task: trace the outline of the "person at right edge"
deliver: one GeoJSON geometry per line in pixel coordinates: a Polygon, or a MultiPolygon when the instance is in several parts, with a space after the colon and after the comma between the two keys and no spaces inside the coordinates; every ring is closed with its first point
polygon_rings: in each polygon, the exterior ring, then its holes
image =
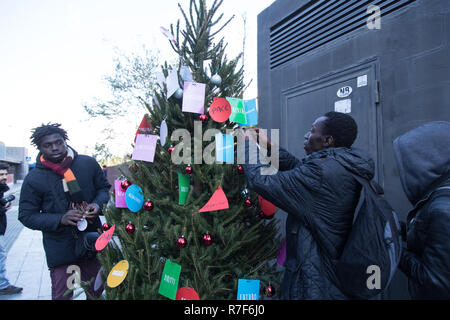
{"type": "Polygon", "coordinates": [[[450,299],[450,122],[437,121],[428,123],[410,131],[394,140],[393,144],[397,165],[402,186],[407,197],[414,207],[408,214],[405,231],[406,247],[403,251],[399,268],[408,278],[408,286],[410,297],[414,299],[450,299]]]}

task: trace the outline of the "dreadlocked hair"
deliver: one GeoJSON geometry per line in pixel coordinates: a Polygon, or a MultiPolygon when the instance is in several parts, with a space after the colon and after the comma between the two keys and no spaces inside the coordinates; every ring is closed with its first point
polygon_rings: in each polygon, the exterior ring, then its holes
{"type": "Polygon", "coordinates": [[[49,123],[45,125],[43,124],[39,127],[37,127],[31,130],[32,134],[30,138],[31,140],[31,144],[32,144],[38,148],[39,148],[42,140],[45,136],[53,134],[60,134],[64,140],[68,140],[68,137],[67,133],[64,129],[60,128],[62,124],[56,123],[49,123]]]}

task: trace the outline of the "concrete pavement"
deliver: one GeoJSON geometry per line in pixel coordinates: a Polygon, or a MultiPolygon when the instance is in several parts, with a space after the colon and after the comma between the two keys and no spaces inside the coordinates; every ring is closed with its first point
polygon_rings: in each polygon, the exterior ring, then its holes
{"type": "MultiPolygon", "coordinates": [[[[11,209],[7,212],[8,226],[5,234],[6,250],[8,251],[6,263],[7,277],[11,284],[23,288],[23,290],[20,294],[0,296],[0,300],[51,300],[51,287],[50,272],[47,267],[45,255],[42,242],[42,232],[29,229],[23,226],[17,218],[18,212],[18,205],[21,183],[10,186],[11,190],[7,194],[15,194],[16,198],[11,209]]],[[[76,300],[85,300],[86,296],[81,289],[75,289],[74,296],[76,300]]],[[[100,217],[103,221],[104,217],[100,217]]]]}

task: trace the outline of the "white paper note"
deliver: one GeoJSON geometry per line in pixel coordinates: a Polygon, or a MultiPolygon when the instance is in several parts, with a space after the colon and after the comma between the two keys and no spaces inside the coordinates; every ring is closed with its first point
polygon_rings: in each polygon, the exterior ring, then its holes
{"type": "Polygon", "coordinates": [[[205,93],[206,85],[202,83],[190,82],[186,81],[184,84],[183,100],[182,105],[182,112],[189,112],[202,114],[204,113],[205,93]]]}

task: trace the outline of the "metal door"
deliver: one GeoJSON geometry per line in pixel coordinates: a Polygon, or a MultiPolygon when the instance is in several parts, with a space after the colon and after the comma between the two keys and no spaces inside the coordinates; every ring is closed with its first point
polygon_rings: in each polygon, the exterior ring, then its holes
{"type": "Polygon", "coordinates": [[[377,64],[374,60],[331,74],[327,75],[315,80],[286,90],[282,92],[282,99],[281,118],[282,124],[280,130],[281,142],[292,154],[302,159],[305,155],[304,148],[304,135],[310,128],[315,119],[330,111],[336,111],[348,113],[354,118],[358,126],[358,135],[353,147],[359,148],[369,153],[376,165],[375,179],[383,186],[382,172],[380,166],[381,150],[378,146],[381,141],[379,125],[380,121],[377,106],[378,100],[377,64]]]}

